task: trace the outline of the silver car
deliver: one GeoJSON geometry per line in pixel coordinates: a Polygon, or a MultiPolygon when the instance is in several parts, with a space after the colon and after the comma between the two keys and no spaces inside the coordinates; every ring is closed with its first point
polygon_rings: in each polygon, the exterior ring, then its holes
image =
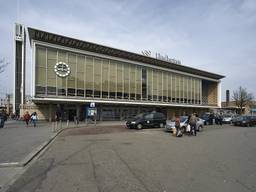
{"type": "MultiPolygon", "coordinates": [[[[188,116],[180,116],[180,126],[182,131],[185,132],[189,132],[188,125],[188,116]]],[[[172,132],[173,128],[175,128],[175,120],[167,120],[166,122],[165,131],[168,132],[172,132]]],[[[197,131],[202,131],[204,124],[204,120],[200,118],[197,118],[197,120],[196,127],[197,131]]]]}

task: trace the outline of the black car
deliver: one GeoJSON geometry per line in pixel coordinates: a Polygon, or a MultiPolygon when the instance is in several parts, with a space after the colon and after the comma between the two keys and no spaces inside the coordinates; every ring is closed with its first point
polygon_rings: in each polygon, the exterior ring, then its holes
{"type": "Polygon", "coordinates": [[[138,129],[147,128],[159,127],[162,128],[165,126],[166,122],[166,117],[163,113],[157,112],[149,112],[147,113],[142,113],[137,115],[131,119],[126,122],[126,126],[129,128],[134,128],[138,129]]]}
{"type": "Polygon", "coordinates": [[[233,122],[234,125],[241,126],[247,126],[247,127],[256,125],[256,117],[254,116],[240,116],[237,120],[233,122]]]}
{"type": "Polygon", "coordinates": [[[212,125],[213,123],[214,115],[212,114],[206,113],[204,114],[200,117],[200,118],[204,120],[204,125],[212,125]]]}

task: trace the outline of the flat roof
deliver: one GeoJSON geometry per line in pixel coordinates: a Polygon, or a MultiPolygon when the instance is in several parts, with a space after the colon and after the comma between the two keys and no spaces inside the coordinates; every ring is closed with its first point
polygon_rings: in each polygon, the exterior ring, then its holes
{"type": "Polygon", "coordinates": [[[226,76],[205,71],[190,67],[179,64],[172,63],[167,61],[161,60],[154,58],[135,53],[114,48],[90,42],[80,40],[60,35],[40,30],[28,27],[30,43],[32,39],[35,40],[68,47],[87,51],[89,52],[93,52],[110,56],[140,62],[166,68],[184,72],[218,80],[223,78],[226,76]]]}

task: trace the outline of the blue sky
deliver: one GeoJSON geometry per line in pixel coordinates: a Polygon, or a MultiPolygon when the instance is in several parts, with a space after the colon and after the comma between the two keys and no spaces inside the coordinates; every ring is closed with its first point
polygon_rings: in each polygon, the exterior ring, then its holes
{"type": "MultiPolygon", "coordinates": [[[[240,86],[244,87],[256,97],[256,91],[255,87],[256,77],[256,0],[200,0],[194,1],[190,0],[172,1],[159,0],[155,1],[137,0],[126,0],[122,1],[116,0],[102,1],[96,0],[88,1],[76,0],[70,1],[64,0],[60,1],[46,0],[42,1],[34,0],[0,0],[0,58],[5,58],[12,63],[10,64],[4,73],[0,74],[0,92],[11,92],[13,81],[12,73],[13,53],[13,26],[16,21],[28,26],[72,37],[138,53],[144,50],[166,54],[171,57],[181,60],[182,64],[203,70],[221,74],[227,76],[222,81],[222,98],[225,99],[224,95],[226,88],[232,92],[240,86]]],[[[29,69],[31,59],[27,58],[29,69]]],[[[30,73],[27,73],[27,79],[29,80],[30,73]]]]}

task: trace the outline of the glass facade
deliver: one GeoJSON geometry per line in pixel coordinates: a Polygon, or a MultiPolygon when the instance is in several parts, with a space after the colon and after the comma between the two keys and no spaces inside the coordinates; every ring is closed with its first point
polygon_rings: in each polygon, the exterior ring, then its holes
{"type": "Polygon", "coordinates": [[[35,77],[36,95],[45,97],[78,98],[88,98],[131,101],[170,103],[189,104],[201,104],[202,100],[202,80],[198,78],[192,77],[150,67],[108,59],[77,53],[36,45],[36,59],[35,61],[36,73],[35,77]],[[54,68],[57,62],[65,62],[70,68],[70,74],[66,77],[60,77],[56,75],[54,68]]]}

